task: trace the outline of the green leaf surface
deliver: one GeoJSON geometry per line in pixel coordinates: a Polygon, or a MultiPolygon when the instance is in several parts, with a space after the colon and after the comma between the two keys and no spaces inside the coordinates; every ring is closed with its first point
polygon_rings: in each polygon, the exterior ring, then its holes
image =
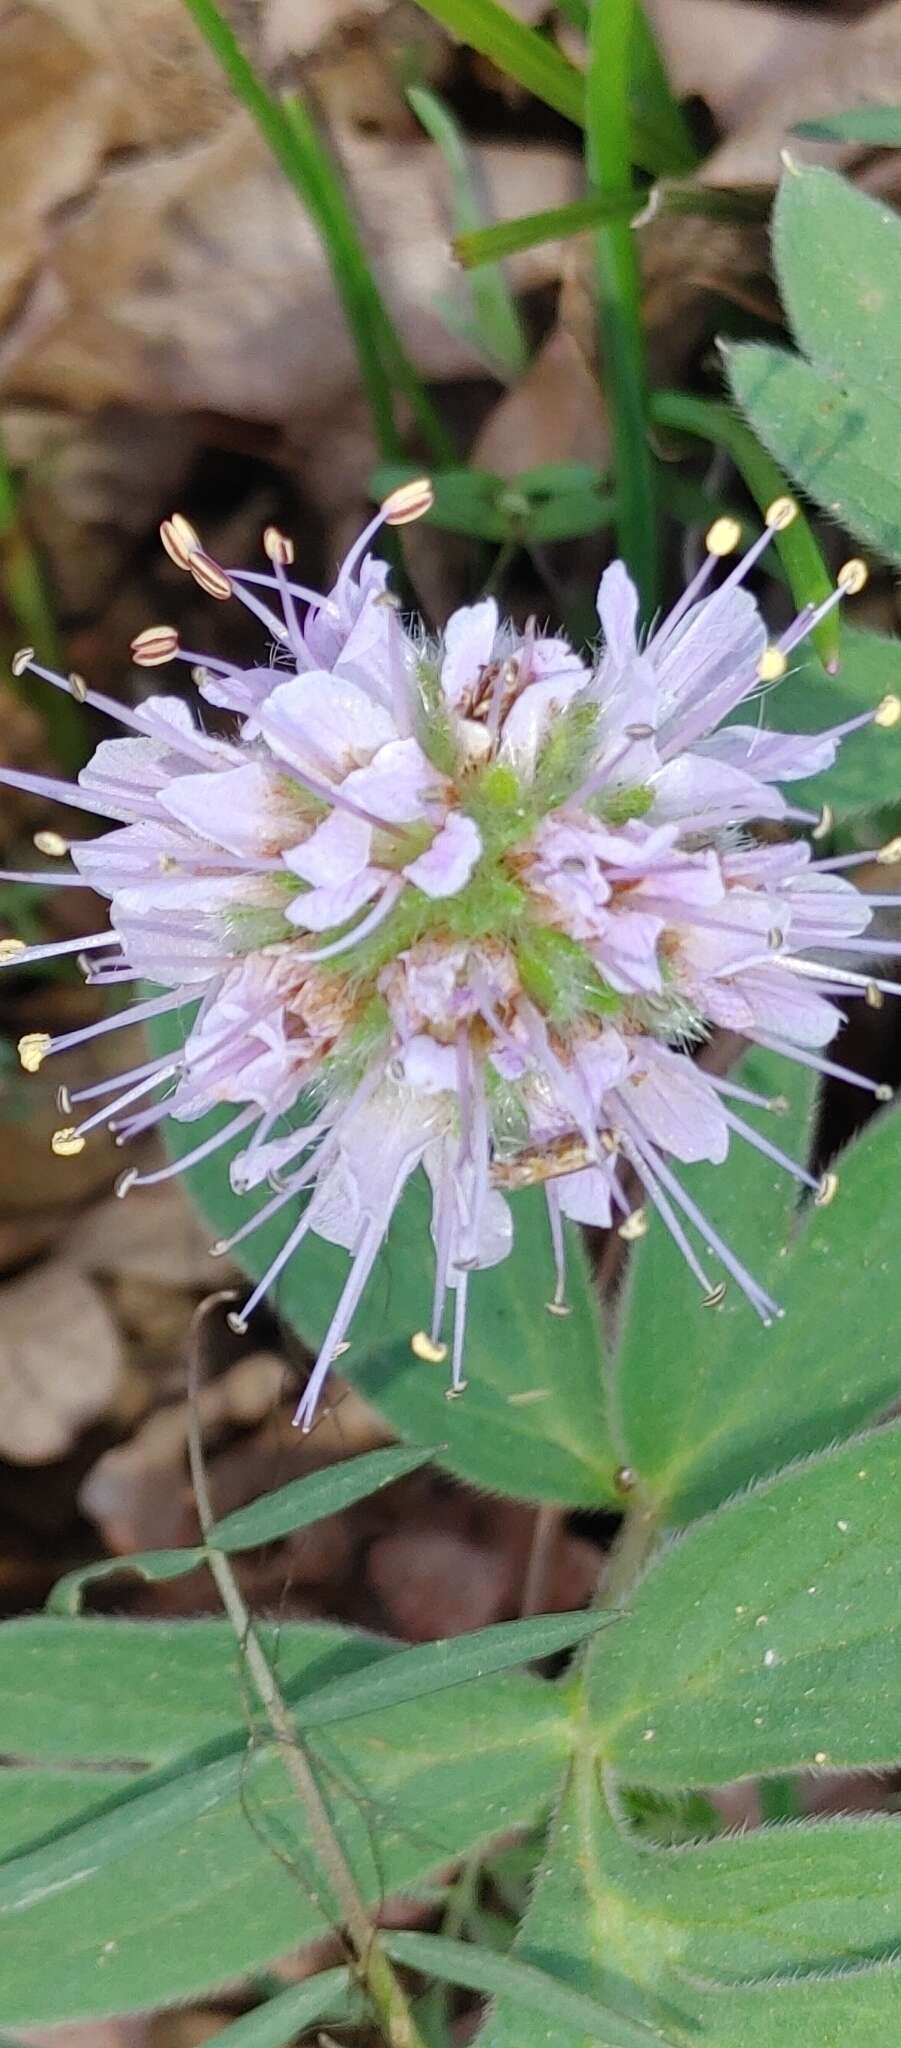
{"type": "Polygon", "coordinates": [[[738,1989],[708,1989],[703,2007],[707,2024],[729,2048],[773,2048],[774,2041],[790,2043],[792,2048],[885,2048],[901,2035],[901,1969],[886,1966],[870,1970],[853,1970],[829,1977],[779,1982],[738,1989]]]}
{"type": "MultiPolygon", "coordinates": [[[[759,1832],[675,1850],[648,1849],[624,1831],[615,1816],[615,1799],[586,1748],[576,1760],[551,1836],[548,1853],[512,1955],[553,1973],[560,1982],[631,2013],[686,2046],[700,2038],[714,2048],[763,2041],[762,2014],[768,2012],[771,2041],[820,2043],[806,2023],[794,2033],[790,1975],[848,1968],[864,1958],[890,1954],[901,1928],[901,1870],[895,1821],[843,1822],[759,1832]]],[[[479,2037],[479,2048],[545,2048],[549,2037],[537,2012],[529,2019],[502,1997],[479,2037]]],[[[553,2037],[555,2048],[579,2048],[599,2036],[562,2024],[553,2037]]],[[[869,1971],[853,1979],[863,1987],[877,1973],[869,1971]]],[[[811,2001],[828,2018],[828,1998],[811,2001]]],[[[844,2000],[845,2024],[853,2018],[853,2003],[844,2000]]]]}
{"type": "Polygon", "coordinates": [[[901,147],[901,107],[875,104],[859,107],[845,112],[796,123],[793,132],[798,136],[812,141],[861,142],[874,146],[901,147]]]}
{"type": "MultiPolygon", "coordinates": [[[[501,544],[537,544],[580,537],[600,530],[610,523],[614,502],[603,477],[586,464],[549,464],[507,480],[476,469],[440,469],[431,475],[435,501],[425,519],[441,530],[501,544]]],[[[381,465],[370,480],[371,494],[379,501],[399,485],[412,480],[419,472],[414,464],[381,465]]]]}
{"type": "MultiPolygon", "coordinates": [[[[44,1620],[8,1624],[0,1634],[0,1750],[30,1760],[28,1769],[0,1772],[14,1823],[19,1783],[25,1787],[15,1840],[7,1838],[0,1911],[0,2024],[39,2024],[166,2004],[265,1963],[324,1930],[325,1920],[313,1897],[320,1885],[281,1761],[270,1742],[248,1741],[233,1637],[224,1623],[140,1624],[44,1620]],[[139,1771],[162,1757],[170,1760],[168,1786],[142,1778],[139,1771]],[[41,1768],[51,1789],[43,1812],[28,1792],[41,1768]],[[83,1785],[80,1814],[71,1809],[76,1765],[83,1785]],[[121,1764],[127,1758],[139,1774],[123,1786],[121,1764]],[[103,1831],[119,1827],[112,1851],[104,1849],[103,1831]],[[96,1764],[116,1760],[120,1769],[109,1777],[96,1764]],[[168,1792],[169,1812],[162,1826],[159,1801],[168,1792]],[[142,1801],[152,1824],[141,1832],[142,1801]],[[196,1779],[211,1797],[195,1797],[196,1779]]],[[[374,1714],[316,1741],[315,1752],[342,1842],[368,1899],[409,1887],[495,1833],[536,1820],[550,1796],[570,1739],[563,1697],[543,1681],[509,1673],[468,1690],[374,1714]]],[[[380,1657],[385,1647],[336,1629],[291,1626],[269,1633],[266,1646],[290,1698],[309,1691],[343,1664],[380,1657]]]]}
{"type": "Polygon", "coordinates": [[[493,1625],[468,1634],[394,1651],[375,1666],[336,1679],[297,1702],[297,1721],[304,1729],[329,1725],[364,1714],[380,1713],[391,1707],[551,1656],[586,1640],[611,1623],[610,1614],[578,1611],[530,1618],[493,1625]]]}
{"type": "Polygon", "coordinates": [[[789,172],[781,181],[773,216],[773,237],[777,272],[790,327],[800,349],[821,372],[852,384],[867,404],[875,391],[898,403],[898,335],[901,330],[901,217],[884,202],[866,195],[834,171],[814,168],[789,172]]]}
{"type": "Polygon", "coordinates": [[[418,1469],[434,1455],[431,1448],[393,1446],[329,1466],[274,1491],[220,1519],[209,1531],[209,1545],[232,1554],[274,1541],[343,1510],[418,1469]]]}
{"type": "Polygon", "coordinates": [[[865,392],[844,378],[840,384],[799,358],[767,345],[751,343],[724,351],[734,395],[764,444],[812,499],[850,531],[894,562],[901,561],[901,489],[896,458],[901,422],[901,409],[895,401],[874,389],[865,392]]]}
{"type": "Polygon", "coordinates": [[[349,1971],[343,1967],[323,1972],[274,1996],[207,2040],[206,2048],[289,2048],[300,2033],[319,2019],[344,2019],[348,2006],[349,1971]]]}
{"type": "Polygon", "coordinates": [[[695,1526],[651,1568],[629,1603],[628,1621],[590,1654],[590,1707],[595,1737],[604,1754],[628,1779],[666,1787],[720,1783],[741,1775],[780,1772],[817,1764],[853,1768],[891,1764],[901,1752],[896,1702],[901,1672],[901,1611],[897,1505],[901,1478],[901,1429],[885,1430],[782,1474],[695,1526]]]}
{"type": "MultiPolygon", "coordinates": [[[[839,1190],[829,1208],[808,1205],[795,1221],[793,1182],[739,1139],[727,1166],[681,1169],[685,1185],[739,1255],[786,1310],[779,1322],[766,1330],[733,1287],[720,1311],[702,1308],[668,1234],[654,1221],[634,1263],[631,1312],[626,1321],[617,1376],[621,1448],[667,1519],[680,1522],[716,1505],[732,1491],[790,1459],[820,1449],[875,1419],[898,1397],[901,1369],[894,1334],[901,1318],[901,1277],[895,1248],[894,1203],[901,1170],[901,1118],[889,1112],[874,1119],[839,1164],[839,1190]]],[[[780,1089],[795,1103],[788,1118],[745,1113],[788,1153],[803,1160],[806,1086],[802,1069],[756,1052],[744,1063],[743,1076],[768,1095],[780,1089]]]]}
{"type": "Polygon", "coordinates": [[[100,1560],[67,1573],[56,1582],[45,1604],[47,1613],[68,1617],[78,1614],[82,1608],[85,1590],[94,1583],[125,1574],[134,1574],[150,1584],[165,1582],[187,1575],[205,1562],[205,1552],[202,1546],[139,1553],[100,1560]]]}
{"type": "MultiPolygon", "coordinates": [[[[887,692],[901,693],[901,640],[843,625],[838,650],[838,673],[828,676],[814,654],[802,647],[792,659],[789,672],[766,701],[765,724],[774,728],[801,732],[820,730],[873,709],[887,692]]],[[[833,768],[791,785],[791,801],[815,809],[828,800],[838,819],[850,818],[897,802],[901,791],[901,729],[885,730],[872,724],[849,736],[841,745],[833,768]]]]}
{"type": "Polygon", "coordinates": [[[611,2048],[648,2048],[666,2038],[660,2031],[621,2015],[564,1984],[548,1972],[512,1956],[506,1956],[461,1941],[432,1935],[387,1932],[384,1945],[394,1960],[453,1984],[490,1995],[499,1993],[509,1999],[521,2015],[524,2011],[546,2031],[550,2024],[556,2030],[562,2027],[588,2028],[592,2041],[604,2041],[611,2048]]]}

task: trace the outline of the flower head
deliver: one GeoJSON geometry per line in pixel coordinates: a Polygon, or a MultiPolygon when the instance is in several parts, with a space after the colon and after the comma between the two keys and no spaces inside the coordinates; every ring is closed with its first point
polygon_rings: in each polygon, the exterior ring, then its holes
{"type": "MultiPolygon", "coordinates": [[[[223,1251],[284,1208],[291,1218],[281,1249],[236,1319],[241,1324],[311,1233],[349,1251],[351,1268],[297,1415],[309,1428],[331,1359],[341,1348],[407,1182],[421,1166],[432,1184],[435,1281],[431,1329],[414,1340],[422,1354],[441,1357],[452,1295],[452,1391],[460,1391],[470,1276],[510,1253],[518,1188],[542,1183],[558,1276],[551,1309],[564,1311],[564,1217],[639,1235],[644,1213],[631,1208],[624,1171],[659,1211],[712,1306],[723,1298],[705,1254],[732,1278],[765,1322],[780,1312],[682,1186],[674,1164],[724,1160],[735,1138],[756,1146],[824,1201],[834,1192],[743,1119],[739,1105],[762,1099],[698,1067],[691,1054],[716,1024],[821,1071],[845,1073],[821,1053],[841,1023],[834,996],[879,999],[896,985],[833,965],[834,955],[864,951],[873,903],[804,842],[752,836],[757,821],[817,823],[787,802],[781,786],[825,768],[854,726],[897,721],[897,700],[813,738],[770,730],[765,692],[822,612],[861,582],[860,564],[841,572],[835,594],[771,646],[744,579],[764,545],[795,513],[788,499],[771,507],[762,537],[714,588],[714,570],[739,539],[732,521],[715,522],[703,565],[667,619],[642,643],[636,594],[622,563],[605,571],[598,596],[602,652],[584,660],[563,638],[503,622],[492,597],[455,612],[437,639],[402,618],[369,545],[382,521],[399,524],[429,508],[427,484],[396,491],[346,558],[328,595],[295,581],[290,543],[269,529],[266,573],[221,569],[181,516],[163,525],[168,554],[214,598],[237,598],[261,620],[272,659],[250,670],[181,649],[175,629],[153,626],[132,645],[139,666],[187,661],[201,699],[232,716],[227,737],[212,737],[178,695],[150,695],[133,711],[78,687],[127,731],[99,746],[75,788],[5,770],[0,779],[110,817],[113,829],[71,845],[72,872],[110,900],[110,928],[78,943],[92,984],[153,983],[159,990],[93,1027],[100,1032],[197,1003],[182,1049],[70,1098],[102,1105],[56,1135],[56,1150],[72,1153],[101,1121],[126,1138],[172,1117],[187,1123],[226,1103],[235,1113],[173,1166],[123,1175],[120,1190],[160,1180],[228,1144],[237,1191],[268,1184],[270,1195],[223,1251]]],[[[27,1068],[91,1034],[22,1040],[27,1068]]],[[[62,948],[13,948],[5,956],[25,962],[62,948]]],[[[16,664],[62,685],[26,651],[16,664]]]]}

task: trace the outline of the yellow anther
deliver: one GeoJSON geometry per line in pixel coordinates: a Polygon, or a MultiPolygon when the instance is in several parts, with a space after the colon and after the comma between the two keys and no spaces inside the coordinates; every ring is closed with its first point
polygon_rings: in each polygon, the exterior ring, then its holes
{"type": "Polygon", "coordinates": [[[865,989],[865,1000],[867,1007],[876,1010],[881,1010],[884,1006],[884,995],[877,982],[869,981],[865,989]]]}
{"type": "Polygon", "coordinates": [[[179,569],[187,572],[190,568],[191,553],[201,550],[200,538],[192,524],[181,513],[175,513],[160,525],[160,536],[166,553],[179,569]]]}
{"type": "Polygon", "coordinates": [[[70,850],[69,842],[56,831],[43,829],[36,832],[33,836],[33,843],[37,851],[51,858],[63,858],[67,856],[70,850]]]}
{"type": "Polygon", "coordinates": [[[51,1149],[57,1157],[65,1158],[75,1156],[85,1148],[86,1140],[72,1127],[64,1127],[53,1133],[51,1140],[51,1149]]]}
{"type": "Polygon", "coordinates": [[[24,941],[17,938],[7,938],[0,940],[0,963],[13,961],[25,953],[27,949],[24,941]]]}
{"type": "Polygon", "coordinates": [[[893,865],[901,861],[901,834],[887,841],[877,852],[875,857],[878,864],[893,865]]]}
{"type": "Polygon", "coordinates": [[[382,510],[386,525],[401,526],[419,519],[430,511],[434,503],[434,491],[430,480],[426,477],[421,477],[400,486],[383,501],[382,510]]]}
{"type": "Polygon", "coordinates": [[[179,639],[177,629],[168,625],[157,625],[145,629],[132,640],[130,649],[133,660],[138,666],[151,667],[168,663],[178,653],[179,639]]]}
{"type": "Polygon", "coordinates": [[[888,693],[882,699],[874,715],[874,724],[884,729],[892,729],[901,719],[901,699],[893,693],[888,693]]]}
{"type": "Polygon", "coordinates": [[[775,532],[785,531],[793,522],[798,513],[798,504],[788,495],[776,498],[766,510],[765,519],[767,527],[775,532]]]}
{"type": "Polygon", "coordinates": [[[226,1324],[233,1334],[243,1336],[247,1334],[248,1324],[239,1311],[229,1311],[226,1316],[226,1324]]]}
{"type": "Polygon", "coordinates": [[[741,527],[739,522],[731,517],[723,516],[714,521],[707,533],[705,543],[708,554],[718,558],[723,558],[733,553],[739,546],[741,538],[741,527]]]}
{"type": "Polygon", "coordinates": [[[638,1207],[625,1219],[618,1229],[618,1234],[623,1241],[630,1242],[636,1241],[647,1235],[648,1225],[648,1219],[644,1207],[638,1207]]]}
{"type": "Polygon", "coordinates": [[[811,836],[814,840],[819,841],[827,837],[831,831],[834,823],[834,814],[832,808],[827,802],[823,804],[817,823],[812,830],[811,836]]]}
{"type": "Polygon", "coordinates": [[[446,1343],[432,1341],[427,1332],[421,1330],[414,1333],[410,1340],[410,1347],[414,1355],[422,1361],[432,1364],[440,1364],[446,1359],[448,1348],[446,1343]]]}
{"type": "Polygon", "coordinates": [[[785,674],[787,667],[787,659],[784,653],[777,647],[773,645],[766,648],[759,661],[757,671],[758,679],[763,682],[770,683],[780,680],[785,674]]]}
{"type": "Polygon", "coordinates": [[[191,551],[188,560],[188,567],[192,576],[202,590],[211,597],[224,601],[232,596],[232,584],[224,570],[211,558],[202,551],[196,549],[191,551]]]}
{"type": "Polygon", "coordinates": [[[702,1305],[709,1308],[716,1308],[720,1306],[726,1297],[726,1282],[721,1282],[702,1297],[702,1305]]]}
{"type": "Polygon", "coordinates": [[[814,1196],[814,1205],[823,1208],[829,1206],[837,1193],[839,1183],[837,1174],[832,1171],[827,1171],[822,1176],[817,1190],[814,1196]]]}
{"type": "Polygon", "coordinates": [[[270,561],[283,567],[290,567],[294,561],[294,543],[274,525],[268,525],[265,530],[263,536],[264,551],[270,561]]]}
{"type": "Polygon", "coordinates": [[[14,677],[19,678],[23,675],[35,658],[35,649],[31,647],[24,647],[13,654],[11,661],[11,669],[14,677]]]}
{"type": "Polygon", "coordinates": [[[58,1112],[62,1115],[70,1115],[72,1111],[72,1103],[69,1089],[62,1083],[56,1091],[56,1104],[58,1112]]]}
{"type": "Polygon", "coordinates": [[[83,704],[87,697],[88,686],[85,678],[76,672],[70,672],[68,678],[69,689],[72,696],[76,701],[83,704]]]}
{"type": "Polygon", "coordinates": [[[23,1069],[30,1074],[39,1070],[50,1049],[52,1041],[50,1034],[43,1032],[32,1032],[24,1035],[18,1041],[18,1056],[23,1069]]]}
{"type": "Polygon", "coordinates": [[[890,1084],[884,1083],[876,1084],[874,1091],[875,1100],[880,1103],[884,1104],[892,1101],[894,1096],[894,1091],[890,1084]]]}
{"type": "Polygon", "coordinates": [[[769,1101],[768,1107],[771,1113],[778,1115],[785,1115],[789,1112],[790,1104],[788,1098],[784,1095],[777,1095],[772,1097],[769,1101]]]}
{"type": "Polygon", "coordinates": [[[571,1306],[567,1303],[554,1300],[549,1300],[544,1305],[547,1313],[558,1318],[566,1318],[570,1316],[572,1312],[571,1306]]]}
{"type": "Polygon", "coordinates": [[[855,595],[860,593],[867,583],[869,574],[867,566],[864,561],[858,558],[851,558],[839,569],[836,579],[837,587],[844,595],[855,595]]]}

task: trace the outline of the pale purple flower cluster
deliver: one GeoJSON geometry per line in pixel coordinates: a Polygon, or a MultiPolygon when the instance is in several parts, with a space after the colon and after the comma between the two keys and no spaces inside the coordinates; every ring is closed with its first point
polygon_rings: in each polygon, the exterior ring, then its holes
{"type": "MultiPolygon", "coordinates": [[[[865,952],[873,906],[839,871],[855,859],[812,862],[809,845],[753,826],[817,820],[787,804],[780,785],[829,767],[839,741],[857,726],[898,722],[898,700],[814,737],[770,730],[768,692],[817,618],[864,579],[861,564],[848,564],[832,597],[771,645],[744,579],[765,545],[795,514],[790,499],[772,506],[762,536],[708,595],[717,566],[739,541],[734,521],[716,521],[703,565],[669,616],[642,642],[636,594],[622,563],[607,569],[597,594],[603,651],[584,661],[562,638],[502,622],[492,597],[455,612],[437,640],[404,620],[368,547],[381,522],[400,525],[430,508],[426,483],[396,491],[348,555],[326,596],[294,581],[290,543],[270,529],[266,574],[221,569],[180,515],[162,528],[167,552],[214,598],[236,597],[261,620],[272,659],[250,670],[182,649],[172,627],[151,627],[132,646],[139,665],[186,660],[202,700],[232,715],[228,737],[212,737],[177,695],[148,696],[134,712],[42,668],[27,650],[16,661],[112,715],[128,734],[101,744],[74,787],[4,769],[0,780],[116,821],[105,835],[72,843],[70,873],[110,899],[110,929],[58,947],[4,942],[0,955],[19,964],[78,947],[92,984],[157,986],[92,1028],[98,1033],[200,1004],[179,1050],[70,1095],[88,1114],[56,1135],[55,1150],[71,1154],[103,1122],[125,1140],[172,1117],[188,1122],[225,1103],[235,1114],[170,1167],[124,1174],[119,1189],[158,1181],[229,1145],[234,1188],[271,1193],[223,1251],[284,1209],[289,1222],[281,1249],[235,1321],[242,1324],[311,1232],[351,1253],[348,1276],[297,1415],[309,1428],[330,1362],[340,1350],[408,1179],[421,1165],[432,1184],[435,1275],[432,1327],[412,1340],[419,1356],[442,1357],[448,1296],[453,1294],[452,1387],[461,1389],[469,1278],[511,1252],[517,1188],[542,1183],[558,1280],[550,1308],[564,1312],[564,1217],[638,1236],[645,1222],[626,1189],[637,1178],[713,1305],[723,1298],[704,1255],[730,1274],[765,1322],[779,1311],[682,1186],[672,1162],[723,1161],[735,1136],[758,1148],[824,1201],[833,1193],[743,1119],[740,1105],[779,1106],[700,1068],[690,1055],[715,1024],[826,1073],[846,1072],[821,1054],[841,1023],[833,998],[897,989],[832,963],[835,953],[865,952]],[[751,720],[723,724],[749,699],[751,720]]],[[[21,1041],[27,1069],[92,1034],[88,1030],[21,1041]]],[[[43,851],[66,851],[53,833],[40,834],[43,851]]]]}

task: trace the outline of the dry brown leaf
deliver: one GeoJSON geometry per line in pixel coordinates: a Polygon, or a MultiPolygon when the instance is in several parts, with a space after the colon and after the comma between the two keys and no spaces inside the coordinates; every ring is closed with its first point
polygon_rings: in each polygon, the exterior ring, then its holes
{"type": "MultiPolygon", "coordinates": [[[[181,1402],[153,1413],[129,1441],[105,1453],[90,1471],[79,1492],[81,1510],[99,1526],[108,1547],[115,1555],[180,1544],[189,1538],[194,1525],[193,1497],[187,1475],[185,1452],[189,1409],[181,1402]]],[[[201,1390],[199,1409],[203,1424],[209,1428],[229,1422],[246,1428],[262,1421],[278,1402],[284,1384],[286,1363],[277,1354],[253,1353],[201,1390]]]]}
{"type": "MultiPolygon", "coordinates": [[[[780,174],[780,150],[787,145],[806,160],[822,159],[834,164],[852,162],[862,154],[861,146],[823,147],[792,141],[791,130],[797,121],[821,117],[863,103],[896,106],[901,100],[901,0],[892,0],[857,21],[823,23],[822,47],[779,58],[777,51],[759,92],[748,106],[743,118],[703,167],[706,183],[736,183],[775,180],[780,174]]],[[[797,15],[790,16],[789,37],[799,24],[797,15]]],[[[709,23],[713,8],[704,0],[704,10],[709,23]]]]}
{"type": "Polygon", "coordinates": [[[125,1202],[113,1197],[86,1210],[65,1239],[65,1256],[83,1272],[178,1289],[206,1289],[228,1283],[228,1273],[222,1261],[210,1257],[208,1235],[179,1183],[175,1180],[138,1191],[125,1202]]]}
{"type": "Polygon", "coordinates": [[[60,1259],[46,1264],[0,1288],[0,1455],[15,1463],[38,1464],[61,1458],[84,1427],[104,1416],[115,1398],[122,1368],[121,1338],[99,1291],[72,1266],[60,1259]]]}
{"type": "Polygon", "coordinates": [[[838,44],[845,48],[849,35],[848,22],[776,6],[745,4],[745,0],[647,0],[647,6],[675,92],[680,96],[699,95],[706,101],[724,130],[729,131],[745,123],[759,103],[770,98],[775,80],[805,73],[838,44]]]}
{"type": "MultiPolygon", "coordinates": [[[[276,422],[299,418],[311,425],[359,381],[350,341],[336,311],[334,288],[315,230],[243,115],[236,112],[219,135],[183,151],[110,168],[76,216],[62,226],[47,260],[59,311],[48,310],[43,331],[21,348],[16,334],[6,334],[6,394],[30,405],[51,403],[87,410],[107,404],[140,405],[151,411],[204,409],[276,422]]],[[[451,212],[446,173],[440,155],[426,141],[397,142],[348,134],[341,138],[341,155],[387,295],[423,373],[434,378],[483,373],[473,348],[445,330],[432,301],[454,281],[448,246],[451,212]]],[[[576,190],[577,166],[561,151],[494,146],[479,155],[499,217],[536,204],[560,204],[576,190]]],[[[554,271],[546,250],[517,259],[517,276],[523,285],[547,280],[554,271]]]]}

